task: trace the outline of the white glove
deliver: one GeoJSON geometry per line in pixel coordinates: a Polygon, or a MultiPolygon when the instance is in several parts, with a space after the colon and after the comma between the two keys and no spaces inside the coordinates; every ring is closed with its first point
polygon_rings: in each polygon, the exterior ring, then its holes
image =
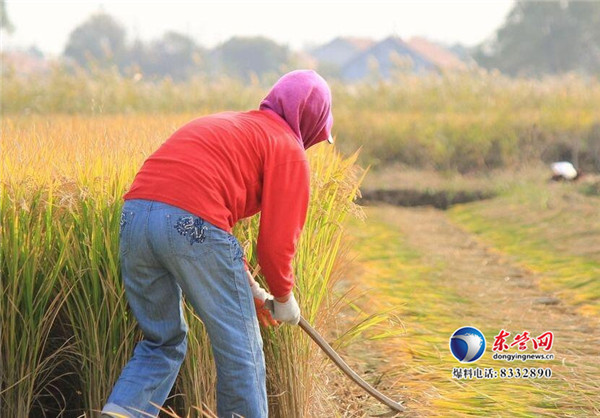
{"type": "Polygon", "coordinates": [[[293,325],[297,325],[300,319],[301,314],[300,309],[295,298],[293,293],[291,293],[289,299],[285,302],[278,302],[275,298],[273,301],[273,318],[276,320],[288,323],[293,325]]]}
{"type": "Polygon", "coordinates": [[[260,286],[254,279],[249,271],[247,271],[248,281],[253,297],[256,310],[257,318],[260,324],[266,327],[273,326],[277,326],[278,322],[272,317],[272,312],[266,304],[267,301],[272,308],[272,304],[273,296],[260,286]]]}
{"type": "Polygon", "coordinates": [[[263,302],[267,299],[273,298],[272,296],[253,279],[249,271],[248,272],[250,289],[251,289],[253,297],[263,302]]]}

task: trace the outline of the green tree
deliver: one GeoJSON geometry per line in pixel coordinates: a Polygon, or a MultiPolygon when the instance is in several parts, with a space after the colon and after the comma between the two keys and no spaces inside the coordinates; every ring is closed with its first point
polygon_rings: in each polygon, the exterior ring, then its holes
{"type": "Polygon", "coordinates": [[[14,31],[14,27],[11,22],[7,14],[6,9],[5,1],[4,0],[0,0],[0,28],[1,30],[5,30],[9,33],[13,32],[14,31]]]}
{"type": "Polygon", "coordinates": [[[73,59],[82,66],[86,67],[92,62],[102,67],[110,65],[122,65],[126,54],[125,35],[125,29],[111,16],[103,13],[99,13],[92,16],[85,22],[72,31],[64,51],[64,55],[73,59]]]}
{"type": "Polygon", "coordinates": [[[204,62],[205,51],[197,45],[193,39],[186,35],[171,31],[164,34],[162,38],[154,42],[147,47],[142,46],[139,41],[134,45],[131,51],[131,60],[140,60],[137,63],[145,74],[161,76],[169,75],[176,80],[182,80],[194,74],[204,62]]]}
{"type": "Polygon", "coordinates": [[[286,64],[289,58],[289,49],[285,46],[280,45],[267,38],[261,37],[234,37],[219,47],[217,53],[224,68],[224,71],[232,75],[247,78],[252,74],[262,75],[274,72],[279,72],[282,66],[286,64]]]}
{"type": "Polygon", "coordinates": [[[517,0],[505,23],[497,32],[493,40],[479,47],[475,54],[475,58],[480,65],[489,68],[495,68],[513,75],[536,75],[548,73],[555,74],[573,70],[594,73],[600,71],[600,2],[562,1],[548,2],[517,0]]]}

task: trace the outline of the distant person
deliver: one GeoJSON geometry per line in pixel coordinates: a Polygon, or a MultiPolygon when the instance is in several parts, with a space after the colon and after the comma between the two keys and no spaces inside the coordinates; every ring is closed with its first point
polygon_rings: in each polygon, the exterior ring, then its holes
{"type": "Polygon", "coordinates": [[[556,181],[573,181],[579,178],[580,174],[575,168],[572,163],[565,161],[555,162],[551,164],[552,176],[551,180],[556,181]]]}
{"type": "Polygon", "coordinates": [[[120,255],[125,292],[131,309],[143,333],[143,339],[136,346],[132,357],[124,368],[102,412],[102,417],[141,417],[156,416],[164,402],[174,384],[186,352],[188,330],[181,304],[183,293],[204,324],[210,339],[217,370],[217,413],[219,417],[242,416],[248,418],[266,417],[268,413],[264,354],[259,325],[277,325],[277,321],[298,324],[300,311],[293,292],[294,279],[292,265],[297,243],[305,222],[309,197],[309,167],[305,150],[318,143],[331,140],[331,92],[324,79],[314,71],[300,70],[285,74],[273,87],[257,110],[245,112],[225,112],[198,118],[181,127],[146,160],[126,195],[121,218],[120,255]],[[231,232],[237,221],[259,212],[261,216],[257,244],[258,261],[271,293],[260,287],[249,273],[240,244],[231,232]],[[265,300],[273,298],[274,314],[265,308],[265,300]]]}

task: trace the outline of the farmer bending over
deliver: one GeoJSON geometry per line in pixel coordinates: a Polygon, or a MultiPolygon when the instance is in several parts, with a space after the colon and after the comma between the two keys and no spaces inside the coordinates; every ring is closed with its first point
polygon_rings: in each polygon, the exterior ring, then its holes
{"type": "Polygon", "coordinates": [[[268,416],[264,357],[257,315],[264,325],[282,322],[297,324],[301,313],[292,291],[294,279],[291,264],[305,219],[309,197],[309,169],[305,149],[325,140],[331,141],[331,93],[325,81],[315,71],[290,72],[277,82],[257,110],[246,112],[225,112],[195,119],[177,130],[143,165],[124,199],[120,237],[120,256],[124,286],[129,305],[145,337],[136,346],[132,357],[123,370],[102,412],[107,417],[144,417],[158,414],[158,409],[150,403],[162,406],[174,383],[186,352],[187,328],[181,303],[183,293],[205,325],[211,343],[217,370],[217,412],[219,417],[230,417],[236,414],[247,418],[268,416]],[[258,261],[274,300],[273,317],[264,307],[264,300],[271,296],[254,281],[247,270],[242,249],[231,231],[238,220],[260,212],[261,216],[257,245],[258,261]]]}

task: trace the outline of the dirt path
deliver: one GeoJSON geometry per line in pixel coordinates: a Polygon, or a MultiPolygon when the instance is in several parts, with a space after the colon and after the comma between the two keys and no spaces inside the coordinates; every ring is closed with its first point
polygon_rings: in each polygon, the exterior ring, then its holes
{"type": "MultiPolygon", "coordinates": [[[[537,274],[525,269],[450,221],[442,210],[415,208],[377,207],[367,209],[368,219],[365,225],[351,228],[358,247],[357,259],[362,268],[355,285],[368,285],[378,310],[395,304],[406,332],[398,338],[369,343],[371,361],[385,377],[383,387],[400,395],[416,415],[455,416],[472,413],[498,416],[521,415],[591,416],[599,414],[600,392],[600,331],[596,320],[582,317],[556,297],[539,290],[537,274]],[[534,337],[548,330],[554,333],[553,352],[557,358],[553,361],[508,362],[491,360],[493,338],[502,328],[510,332],[509,343],[516,334],[528,330],[534,337]],[[554,374],[550,380],[523,380],[458,381],[451,378],[452,367],[551,367],[554,374]],[[467,325],[476,326],[484,332],[488,346],[483,359],[475,364],[462,365],[452,358],[448,349],[448,338],[455,329],[467,325]],[[412,250],[416,255],[402,262],[397,275],[393,273],[394,253],[412,250]],[[367,252],[378,240],[385,242],[377,249],[377,256],[369,256],[367,252]],[[395,245],[400,240],[401,249],[395,245]]],[[[525,353],[535,353],[531,346],[525,353]]]]}

